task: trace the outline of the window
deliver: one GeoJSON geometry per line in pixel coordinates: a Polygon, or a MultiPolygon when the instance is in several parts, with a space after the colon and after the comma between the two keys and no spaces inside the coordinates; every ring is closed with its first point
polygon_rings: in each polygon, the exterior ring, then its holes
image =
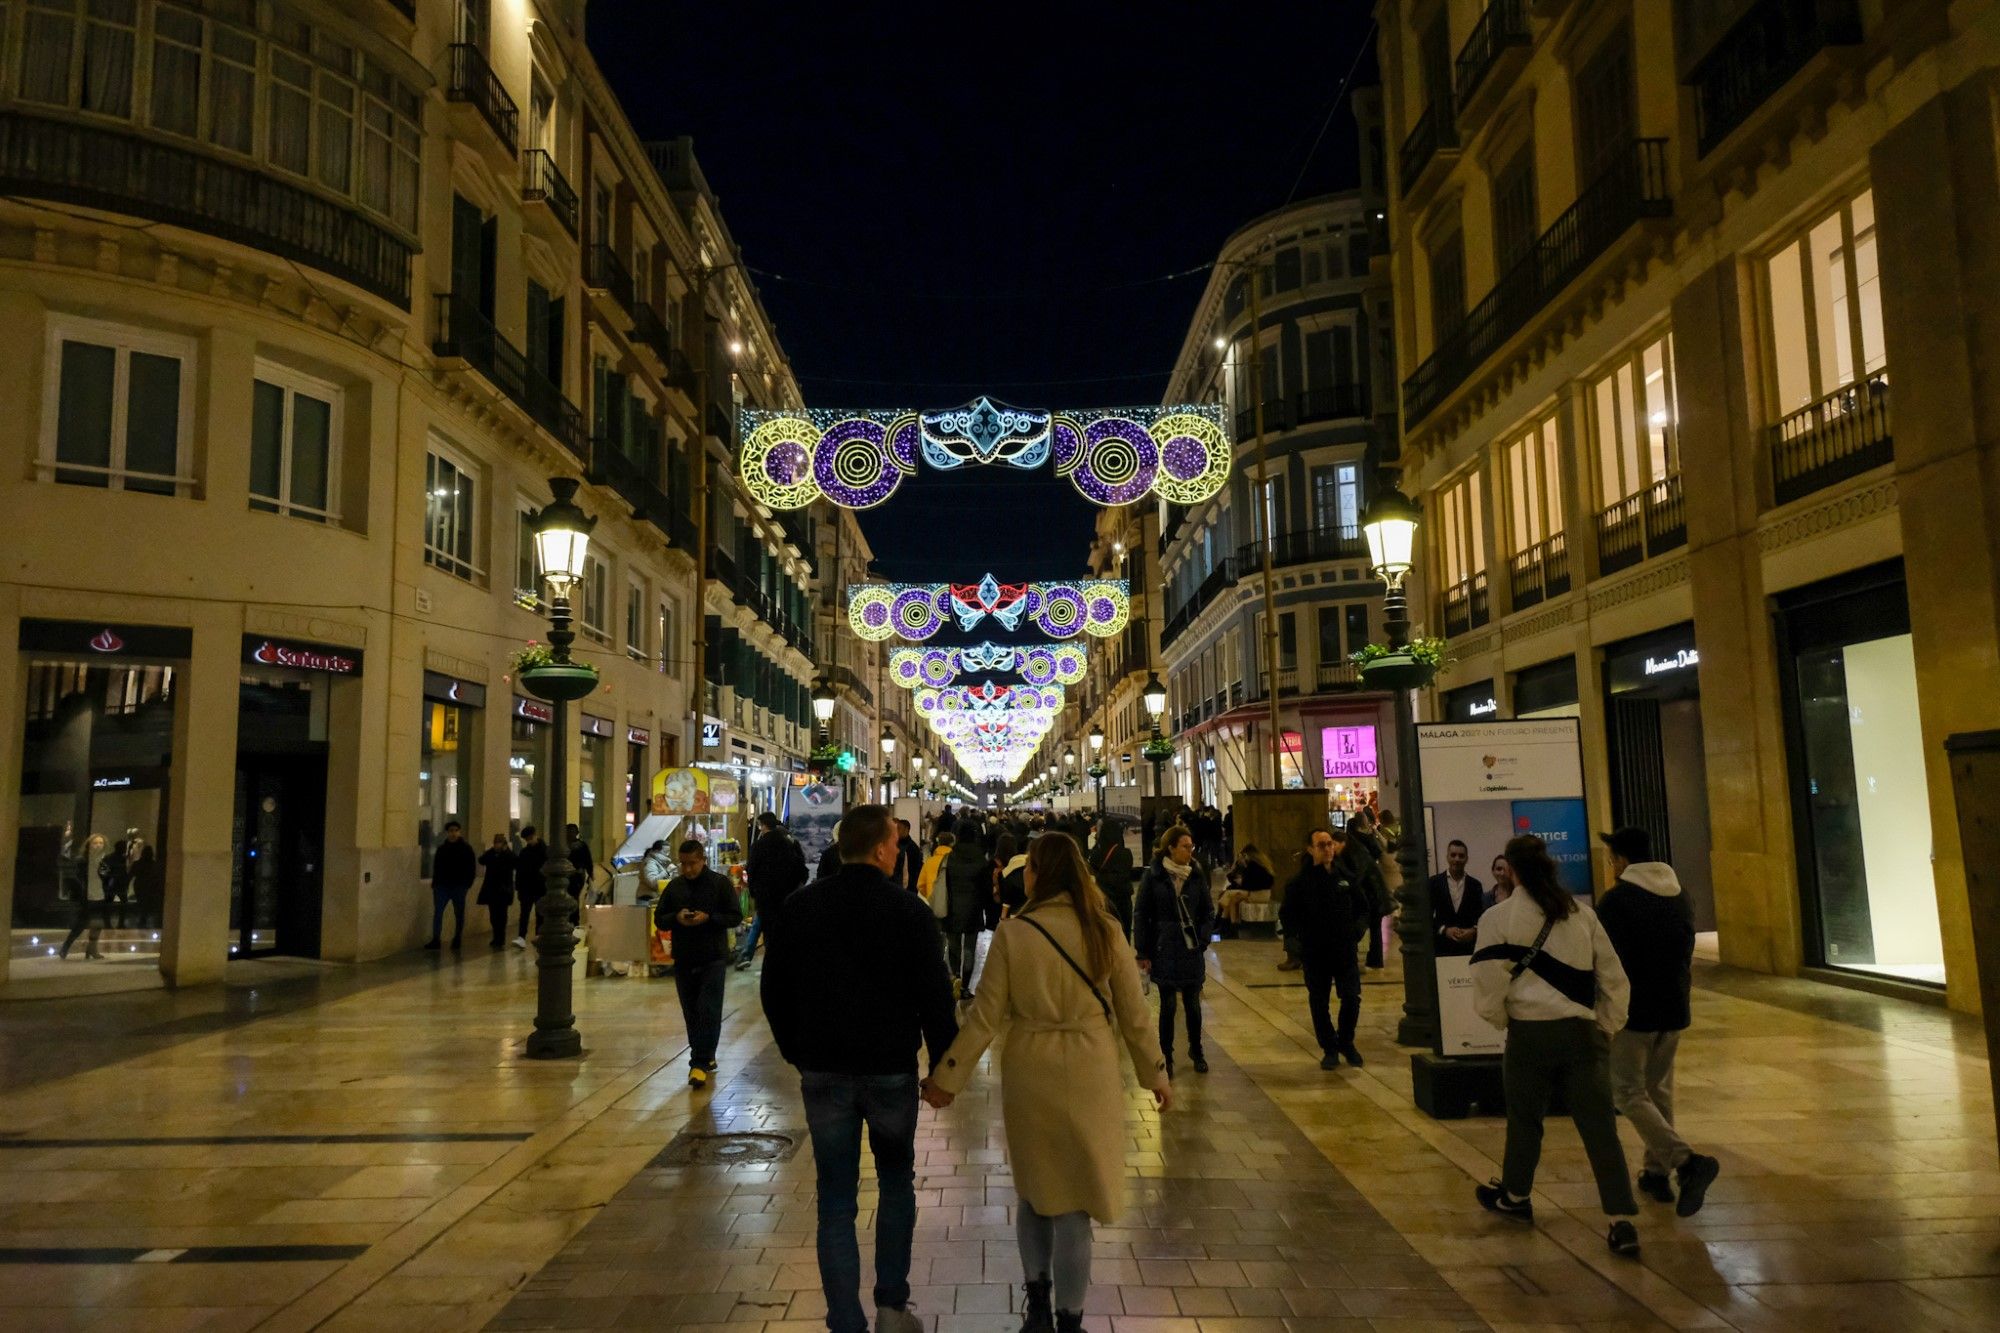
{"type": "Polygon", "coordinates": [[[1347,631],[1347,642],[1350,653],[1367,646],[1370,641],[1369,608],[1365,603],[1352,603],[1345,606],[1345,615],[1347,631]]]}
{"type": "Polygon", "coordinates": [[[1266,476],[1261,485],[1253,477],[1250,483],[1253,499],[1251,507],[1251,541],[1261,542],[1270,534],[1279,532],[1283,526],[1281,522],[1284,508],[1283,477],[1275,474],[1266,476]]]}
{"type": "Polygon", "coordinates": [[[134,65],[137,45],[137,0],[89,0],[86,11],[81,69],[80,106],[85,110],[118,117],[130,117],[133,110],[134,65]]]}
{"type": "Polygon", "coordinates": [[[57,482],[172,495],[192,480],[183,474],[184,445],[191,433],[193,344],[188,340],[86,321],[57,319],[50,322],[41,470],[57,482]]]}
{"type": "Polygon", "coordinates": [[[1456,587],[1485,570],[1483,477],[1476,467],[1448,485],[1441,493],[1442,522],[1439,529],[1440,551],[1447,587],[1456,587]]]}
{"type": "Polygon", "coordinates": [[[662,599],[658,605],[658,659],[661,672],[677,679],[682,676],[681,654],[683,649],[679,636],[679,626],[680,614],[678,604],[670,599],[662,599]]]}
{"type": "Polygon", "coordinates": [[[1576,74],[1574,96],[1580,193],[1612,166],[1636,136],[1637,105],[1632,66],[1632,34],[1623,27],[1582,65],[1576,74]]]}
{"type": "Polygon", "coordinates": [[[1301,286],[1301,252],[1295,245],[1277,251],[1274,260],[1274,278],[1276,291],[1293,291],[1301,286]]]}
{"type": "Polygon", "coordinates": [[[1354,331],[1350,324],[1343,322],[1305,333],[1302,342],[1305,378],[1305,398],[1298,417],[1301,421],[1336,415],[1352,415],[1359,411],[1355,392],[1354,331]]]}
{"type": "Polygon", "coordinates": [[[1503,459],[1509,552],[1519,554],[1563,531],[1560,460],[1555,421],[1553,415],[1529,427],[1526,432],[1503,445],[1503,459]]]}
{"type": "Polygon", "coordinates": [[[1535,186],[1534,149],[1531,141],[1519,149],[1500,170],[1493,182],[1492,203],[1497,271],[1504,275],[1535,248],[1539,234],[1535,186]]]}
{"type": "Polygon", "coordinates": [[[150,121],[155,128],[167,133],[191,137],[198,133],[201,105],[200,84],[203,38],[203,20],[189,12],[161,5],[155,12],[155,30],[153,42],[150,121]]]}
{"type": "Polygon", "coordinates": [[[477,520],[474,471],[471,466],[434,439],[426,459],[427,498],[424,537],[425,563],[463,579],[474,580],[484,573],[476,565],[475,544],[477,520]]]}
{"type": "Polygon", "coordinates": [[[207,113],[207,140],[216,146],[245,155],[254,152],[254,140],[258,43],[252,35],[219,24],[209,23],[209,44],[207,113]]]}
{"type": "Polygon", "coordinates": [[[601,644],[609,644],[608,618],[610,594],[608,563],[593,555],[587,555],[581,592],[581,629],[585,636],[601,644]]]}
{"type": "Polygon", "coordinates": [[[1322,531],[1338,531],[1348,534],[1359,534],[1359,466],[1353,463],[1341,464],[1316,468],[1311,473],[1315,529],[1322,531]]]}
{"type": "Polygon", "coordinates": [[[1294,670],[1297,666],[1297,615],[1292,612],[1284,612],[1279,614],[1279,666],[1281,670],[1294,670]]]}
{"type": "Polygon", "coordinates": [[[1462,321],[1465,313],[1465,287],[1462,234],[1455,230],[1430,250],[1430,306],[1433,346],[1441,342],[1455,330],[1462,321]]]}
{"type": "Polygon", "coordinates": [[[1771,380],[1780,419],[1861,379],[1877,379],[1886,366],[1871,190],[1862,190],[1819,221],[1766,262],[1771,380]]]}
{"type": "Polygon", "coordinates": [[[647,621],[646,610],[648,599],[646,587],[640,581],[628,582],[625,621],[625,643],[627,655],[635,660],[646,661],[650,657],[647,641],[647,621]]]}
{"type": "Polygon", "coordinates": [[[540,69],[531,71],[528,136],[526,147],[547,152],[553,160],[557,158],[556,103],[553,91],[540,69]]]}
{"type": "Polygon", "coordinates": [[[339,520],[337,458],[340,429],[340,392],[333,386],[266,363],[258,363],[254,380],[251,436],[250,505],[255,509],[334,523],[339,520]]]}
{"type": "Polygon", "coordinates": [[[517,603],[530,610],[540,611],[542,606],[541,593],[542,583],[535,540],[535,524],[537,509],[523,501],[517,509],[514,595],[517,603]]]}
{"type": "Polygon", "coordinates": [[[294,54],[274,47],[271,52],[271,77],[267,97],[267,155],[272,164],[296,175],[306,176],[311,166],[312,67],[310,62],[294,54]]]}
{"type": "Polygon", "coordinates": [[[1600,468],[1600,506],[1608,507],[1679,471],[1670,332],[1631,351],[1592,385],[1588,401],[1592,437],[1600,468]]]}
{"type": "Polygon", "coordinates": [[[1339,665],[1343,660],[1342,639],[1342,608],[1334,606],[1321,606],[1316,609],[1317,642],[1316,661],[1323,667],[1339,665]]]}

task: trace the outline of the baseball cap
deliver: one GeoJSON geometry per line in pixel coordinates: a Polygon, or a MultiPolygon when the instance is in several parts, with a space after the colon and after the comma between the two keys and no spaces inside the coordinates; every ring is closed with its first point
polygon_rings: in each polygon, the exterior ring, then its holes
{"type": "Polygon", "coordinates": [[[1607,833],[1600,833],[1599,838],[1613,854],[1628,862],[1637,863],[1652,860],[1650,835],[1646,830],[1632,826],[1624,826],[1607,833]]]}

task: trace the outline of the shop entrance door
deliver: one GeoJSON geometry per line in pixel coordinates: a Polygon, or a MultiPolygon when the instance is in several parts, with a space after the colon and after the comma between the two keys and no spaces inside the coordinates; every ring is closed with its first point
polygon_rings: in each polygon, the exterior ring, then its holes
{"type": "Polygon", "coordinates": [[[323,889],[326,788],[325,754],[239,754],[236,781],[234,883],[232,887],[232,956],[276,953],[306,957],[319,956],[323,889]]]}
{"type": "Polygon", "coordinates": [[[1635,826],[1649,833],[1654,856],[1673,865],[1701,933],[1716,930],[1711,865],[1711,838],[1700,700],[1691,636],[1672,631],[1606,653],[1607,746],[1611,778],[1611,803],[1614,826],[1635,826]]]}

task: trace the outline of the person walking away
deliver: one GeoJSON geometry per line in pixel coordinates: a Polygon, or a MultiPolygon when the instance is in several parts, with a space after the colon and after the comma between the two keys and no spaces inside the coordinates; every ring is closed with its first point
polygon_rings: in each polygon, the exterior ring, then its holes
{"type": "Polygon", "coordinates": [[[1052,831],[1031,843],[1024,872],[1028,905],[996,930],[980,991],[960,1033],[924,1087],[927,1102],[944,1108],[969,1083],[985,1050],[1004,1033],[999,1067],[1009,1162],[1017,1190],[1016,1227],[1026,1286],[1024,1333],[1080,1330],[1090,1275],[1093,1222],[1114,1225],[1123,1213],[1126,1189],[1126,1101],[1118,1066],[1120,1044],[1161,1112],[1173,1104],[1167,1061],[1149,1028],[1138,968],[1073,838],[1052,831]]]}
{"type": "Polygon", "coordinates": [[[462,825],[454,820],[445,824],[443,841],[434,849],[432,878],[433,912],[432,933],[424,949],[437,951],[442,947],[441,930],[445,908],[449,904],[453,910],[455,928],[451,946],[455,950],[462,946],[466,898],[477,876],[477,857],[469,843],[464,841],[462,825]]]}
{"type": "Polygon", "coordinates": [[[943,870],[956,840],[955,835],[947,831],[937,835],[935,848],[919,872],[917,887],[918,895],[931,906],[935,917],[941,920],[946,916],[948,889],[943,870]]]}
{"type": "Polygon", "coordinates": [[[655,923],[671,931],[675,987],[689,1041],[690,1061],[689,1086],[704,1088],[715,1074],[728,962],[728,932],[742,920],[738,895],[727,877],[709,868],[704,845],[691,837],[676,849],[680,875],[663,885],[655,910],[655,923]]]}
{"type": "Polygon", "coordinates": [[[568,846],[568,859],[572,867],[569,885],[571,894],[578,899],[579,908],[582,904],[584,891],[592,883],[595,870],[592,853],[577,824],[565,824],[565,835],[568,846]]]}
{"type": "Polygon", "coordinates": [[[479,855],[479,863],[484,869],[476,902],[487,909],[491,931],[490,949],[495,950],[506,948],[506,928],[515,889],[515,869],[517,858],[505,833],[495,835],[488,850],[479,855]]]}
{"type": "Polygon", "coordinates": [[[924,859],[921,849],[912,836],[912,830],[909,821],[898,818],[896,822],[899,832],[897,866],[892,875],[893,880],[912,892],[917,891],[917,881],[924,859]]]}
{"type": "Polygon", "coordinates": [[[990,876],[991,890],[990,901],[985,905],[983,921],[985,930],[992,931],[1006,913],[1004,891],[1004,882],[1010,867],[1018,863],[1023,864],[1028,840],[1018,840],[1004,830],[993,839],[990,876]]]}
{"type": "Polygon", "coordinates": [[[1089,863],[1094,879],[1118,921],[1123,935],[1129,942],[1131,938],[1134,900],[1134,858],[1124,839],[1124,826],[1114,819],[1099,820],[1096,829],[1096,840],[1089,851],[1089,863]]]}
{"type": "Polygon", "coordinates": [[[1617,953],[1592,907],[1560,887],[1556,867],[1540,838],[1522,835],[1507,842],[1504,852],[1519,885],[1512,897],[1481,916],[1472,966],[1475,1008],[1486,1021],[1507,1031],[1502,1068],[1507,1127],[1501,1177],[1475,1189],[1476,1200],[1489,1211],[1532,1223],[1531,1195],[1550,1101],[1559,1089],[1584,1146],[1608,1223],[1607,1241],[1614,1254],[1636,1257],[1641,1242],[1630,1218],[1638,1212],[1616,1123],[1607,1069],[1608,1035],[1625,1027],[1630,985],[1617,953]]]}
{"type": "Polygon", "coordinates": [[[1027,901],[1026,878],[1027,855],[1025,851],[1010,857],[1001,868],[997,892],[998,903],[1001,911],[1001,919],[1018,914],[1025,908],[1027,901]]]}
{"type": "Polygon", "coordinates": [[[807,873],[803,850],[773,812],[763,811],[756,817],[757,835],[746,858],[745,876],[755,915],[740,947],[736,963],[737,970],[747,970],[751,964],[760,934],[767,932],[769,922],[787,897],[805,884],[807,873]]]}
{"type": "Polygon", "coordinates": [[[1231,866],[1226,877],[1227,887],[1222,895],[1220,914],[1224,923],[1222,927],[1225,938],[1234,938],[1236,927],[1240,922],[1242,905],[1256,893],[1269,891],[1275,884],[1275,869],[1265,855],[1253,844],[1246,844],[1231,866]]]}
{"type": "Polygon", "coordinates": [[[139,918],[138,923],[141,927],[159,927],[163,920],[163,900],[164,894],[161,867],[155,848],[149,843],[143,847],[133,868],[133,895],[139,918]]]}
{"type": "Polygon", "coordinates": [[[516,948],[528,948],[530,913],[534,913],[537,932],[540,925],[539,901],[546,891],[544,870],[550,850],[534,825],[525,825],[521,830],[521,846],[516,854],[515,873],[515,894],[520,906],[519,928],[513,943],[516,948]]]}
{"type": "Polygon", "coordinates": [[[1194,853],[1194,835],[1177,824],[1162,835],[1160,856],[1146,872],[1135,899],[1134,943],[1139,970],[1149,975],[1160,992],[1159,1043],[1169,1078],[1173,1069],[1175,1015],[1177,1003],[1185,1012],[1189,1061],[1197,1074],[1209,1071],[1202,1045],[1201,989],[1205,978],[1205,957],[1212,933],[1214,913],[1206,872],[1194,853]]]}
{"type": "Polygon", "coordinates": [[[1336,1070],[1342,1057],[1357,1068],[1365,1063],[1354,1041],[1362,993],[1357,951],[1373,920],[1372,906],[1346,849],[1345,830],[1315,829],[1310,835],[1303,864],[1285,888],[1279,915],[1288,946],[1296,943],[1304,974],[1311,1023],[1322,1052],[1321,1069],[1336,1070]],[[1330,998],[1337,992],[1340,1002],[1337,1022],[1330,1014],[1330,998]]]}
{"type": "Polygon", "coordinates": [[[1467,873],[1469,850],[1463,841],[1454,838],[1446,846],[1446,870],[1431,877],[1428,883],[1434,930],[1434,951],[1437,956],[1469,956],[1473,950],[1479,921],[1485,909],[1484,889],[1479,880],[1467,873]]]}
{"type": "Polygon", "coordinates": [[[859,1301],[860,1257],[855,1231],[862,1134],[866,1126],[880,1191],[875,1216],[875,1300],[878,1333],[914,1333],[922,1327],[909,1308],[909,1276],[916,1215],[915,1170],[919,1049],[928,1048],[932,1073],[957,1034],[951,982],[943,960],[938,924],[924,905],[890,880],[899,844],[893,819],[885,806],[863,804],[848,812],[841,825],[841,871],[789,896],[772,920],[760,993],[769,1027],[784,1059],[799,1070],[817,1177],[817,1259],[831,1333],[861,1333],[869,1327],[859,1301]]]}
{"type": "Polygon", "coordinates": [[[1677,1215],[1689,1218],[1700,1210],[1721,1166],[1715,1157],[1694,1152],[1674,1126],[1674,1067],[1680,1036],[1691,1024],[1691,966],[1696,934],[1692,910],[1671,865],[1653,859],[1649,833],[1629,826],[1599,836],[1609,849],[1616,881],[1597,904],[1597,914],[1630,982],[1627,1023],[1610,1040],[1609,1073],[1614,1104],[1639,1133],[1646,1147],[1637,1187],[1656,1202],[1676,1202],[1677,1215]]]}
{"type": "Polygon", "coordinates": [[[991,866],[976,823],[968,817],[956,831],[956,841],[945,866],[947,910],[944,920],[946,958],[960,999],[971,999],[970,985],[977,959],[977,946],[986,904],[992,901],[991,866]]]}
{"type": "Polygon", "coordinates": [[[1397,846],[1391,842],[1384,827],[1369,807],[1363,807],[1359,814],[1361,825],[1359,843],[1372,859],[1374,870],[1373,882],[1368,885],[1374,910],[1369,933],[1365,966],[1373,972],[1384,968],[1388,920],[1395,910],[1396,894],[1402,883],[1402,873],[1396,857],[1397,846]]]}
{"type": "Polygon", "coordinates": [[[71,928],[60,950],[60,957],[65,960],[76,939],[88,928],[89,936],[86,945],[86,960],[103,958],[99,945],[107,908],[106,876],[100,872],[108,860],[106,838],[94,833],[84,840],[81,859],[81,872],[73,883],[71,928]]]}

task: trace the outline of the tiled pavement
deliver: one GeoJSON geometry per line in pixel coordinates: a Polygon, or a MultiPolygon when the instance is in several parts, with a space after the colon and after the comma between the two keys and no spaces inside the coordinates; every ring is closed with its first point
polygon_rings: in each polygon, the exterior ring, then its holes
{"type": "MultiPolygon", "coordinates": [[[[1087,1325],[1120,1333],[1247,1333],[1411,1327],[1484,1329],[1486,1325],[1232,1061],[1215,1049],[1209,1075],[1183,1077],[1179,1104],[1160,1116],[1127,1072],[1132,1206],[1118,1226],[1098,1228],[1087,1325]]],[[[765,1321],[765,1333],[822,1329],[825,1310],[814,1259],[814,1173],[794,1076],[768,1045],[748,1069],[733,1071],[702,1102],[690,1128],[702,1133],[778,1129],[798,1137],[799,1153],[783,1165],[642,1170],[522,1291],[490,1327],[499,1330],[653,1327],[739,1329],[744,1321],[765,1321]]],[[[982,1077],[945,1112],[923,1111],[918,1138],[918,1220],[912,1277],[914,1306],[939,1333],[1013,1329],[1021,1275],[1011,1218],[1015,1202],[990,1054],[982,1077]]],[[[874,1221],[872,1182],[861,1198],[863,1238],[874,1221]]]]}

